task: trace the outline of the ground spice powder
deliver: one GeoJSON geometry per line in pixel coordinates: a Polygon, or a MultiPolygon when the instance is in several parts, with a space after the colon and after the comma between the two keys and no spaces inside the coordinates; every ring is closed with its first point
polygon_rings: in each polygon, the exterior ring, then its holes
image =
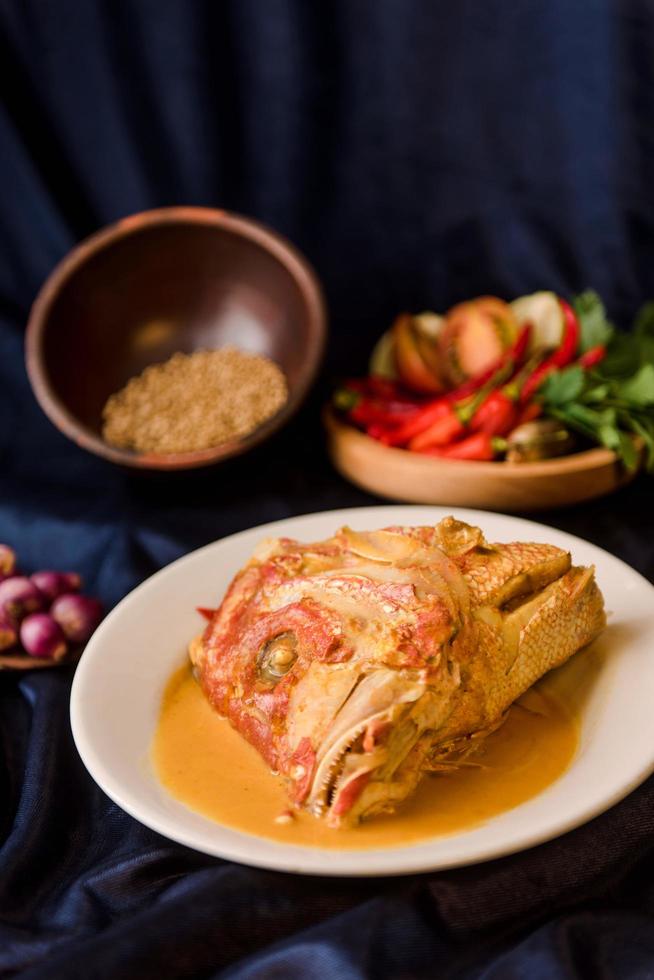
{"type": "Polygon", "coordinates": [[[288,390],[284,374],[274,362],[264,356],[250,354],[230,347],[215,350],[195,352],[191,354],[175,353],[167,361],[150,366],[110,397],[103,410],[103,438],[114,446],[142,452],[167,454],[189,452],[210,448],[235,438],[246,436],[277,412],[287,400],[288,390]]]}

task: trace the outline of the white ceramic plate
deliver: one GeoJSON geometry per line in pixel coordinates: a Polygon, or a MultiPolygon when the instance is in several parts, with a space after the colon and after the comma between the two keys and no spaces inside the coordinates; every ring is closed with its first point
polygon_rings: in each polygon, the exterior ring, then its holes
{"type": "MultiPolygon", "coordinates": [[[[379,875],[417,872],[479,862],[532,846],[578,826],[622,799],[654,770],[654,716],[651,693],[654,688],[654,587],[624,563],[589,543],[556,530],[514,517],[460,509],[456,515],[482,527],[490,541],[530,540],[549,542],[571,550],[575,562],[596,565],[598,580],[612,615],[603,643],[606,653],[594,674],[585,678],[580,746],[570,768],[541,794],[471,830],[403,847],[342,852],[282,844],[235,831],[195,813],[169,795],[156,778],[148,756],[163,691],[171,672],[184,661],[186,645],[198,630],[196,605],[215,606],[233,575],[263,536],[286,535],[307,540],[328,537],[342,523],[362,530],[394,524],[429,524],[449,513],[437,507],[381,506],[320,513],[294,518],[251,529],[206,546],[161,570],[127,596],[104,621],[86,648],[76,673],[71,696],[71,722],[76,745],[89,772],[111,799],[138,820],[163,835],[205,853],[261,867],[294,872],[333,875],[379,875]]],[[[574,667],[574,659],[562,671],[574,667]]]]}

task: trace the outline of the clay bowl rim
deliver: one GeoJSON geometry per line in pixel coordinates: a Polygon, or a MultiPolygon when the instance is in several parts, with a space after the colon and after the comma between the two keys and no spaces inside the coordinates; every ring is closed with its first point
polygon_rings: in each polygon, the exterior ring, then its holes
{"type": "Polygon", "coordinates": [[[300,407],[317,375],[325,349],[327,330],[326,306],[319,278],[309,262],[285,237],[253,219],[221,209],[179,206],[143,211],[123,218],[96,231],[73,247],[51,271],[34,300],[28,319],[25,338],[25,357],[28,376],[37,401],[52,423],[78,446],[112,463],[141,470],[185,470],[210,465],[245,453],[263,442],[287,423],[300,407]],[[148,228],[167,224],[203,225],[227,231],[251,241],[272,255],[295,281],[306,307],[309,330],[309,341],[298,379],[285,404],[278,413],[246,437],[229,441],[208,449],[174,454],[138,453],[111,446],[80,422],[65,406],[53,389],[45,365],[43,341],[50,312],[64,284],[92,257],[119,240],[148,228]]]}

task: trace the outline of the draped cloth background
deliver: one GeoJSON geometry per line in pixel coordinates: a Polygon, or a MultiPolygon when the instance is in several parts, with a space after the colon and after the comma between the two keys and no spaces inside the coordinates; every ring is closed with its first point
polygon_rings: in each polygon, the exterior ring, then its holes
{"type": "MultiPolygon", "coordinates": [[[[641,301],[654,295],[654,8],[643,0],[456,0],[343,0],[326,4],[291,0],[85,0],[0,0],[0,539],[16,545],[24,567],[76,567],[110,606],[147,575],[191,548],[262,521],[372,500],[338,478],[324,456],[317,411],[332,373],[362,370],[370,343],[398,309],[442,308],[481,291],[511,296],[547,286],[567,294],[591,284],[601,292],[616,320],[626,322],[641,301]],[[22,362],[23,329],[30,303],[50,268],[76,241],[105,223],[143,208],[180,203],[228,207],[255,216],[284,232],[306,252],[323,278],[333,320],[324,378],[301,416],[271,444],[226,468],[167,479],[131,477],[76,449],[52,428],[31,397],[22,362]]],[[[109,802],[84,772],[71,741],[67,712],[71,675],[66,670],[0,677],[0,975],[31,978],[268,977],[645,977],[654,974],[654,781],[584,828],[524,854],[461,871],[380,881],[302,879],[252,870],[195,854],[146,830],[109,802]]],[[[642,479],[611,499],[548,515],[543,519],[594,540],[654,578],[652,485],[642,479]]]]}

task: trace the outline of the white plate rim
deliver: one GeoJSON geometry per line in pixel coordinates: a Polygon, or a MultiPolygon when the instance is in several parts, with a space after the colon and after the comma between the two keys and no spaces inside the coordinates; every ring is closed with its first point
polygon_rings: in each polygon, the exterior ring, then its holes
{"type": "MultiPolygon", "coordinates": [[[[654,738],[649,758],[616,783],[614,790],[588,805],[553,820],[548,827],[530,832],[528,828],[512,840],[463,853],[455,849],[450,857],[439,855],[437,860],[431,860],[422,853],[430,845],[466,837],[464,833],[394,848],[339,851],[284,844],[214,825],[243,840],[213,846],[178,827],[174,821],[146,812],[139,802],[123,791],[120,782],[107,770],[88,736],[83,708],[83,694],[104,635],[130,604],[137,603],[145,591],[154,587],[166,576],[227,542],[234,543],[257,534],[262,537],[286,534],[291,524],[295,533],[318,518],[334,517],[334,527],[362,517],[373,526],[378,512],[432,513],[436,520],[452,512],[453,508],[431,505],[382,504],[362,507],[338,508],[293,516],[245,529],[212,542],[182,556],[157,571],[125,596],[107,616],[89,642],[77,667],[71,690],[70,719],[73,738],[82,761],[96,783],[111,800],[136,820],[168,839],[212,856],[266,869],[298,874],[352,877],[389,876],[430,872],[481,863],[523,851],[573,830],[605,812],[628,795],[654,772],[654,738]],[[257,848],[256,859],[252,857],[252,842],[265,846],[257,848]]],[[[632,579],[651,592],[654,606],[654,585],[624,561],[585,539],[538,522],[515,516],[466,508],[454,508],[457,516],[483,527],[484,520],[499,519],[527,532],[531,529],[551,531],[573,551],[580,544],[622,569],[632,579]]],[[[496,818],[491,818],[484,826],[492,825],[496,818]]]]}

